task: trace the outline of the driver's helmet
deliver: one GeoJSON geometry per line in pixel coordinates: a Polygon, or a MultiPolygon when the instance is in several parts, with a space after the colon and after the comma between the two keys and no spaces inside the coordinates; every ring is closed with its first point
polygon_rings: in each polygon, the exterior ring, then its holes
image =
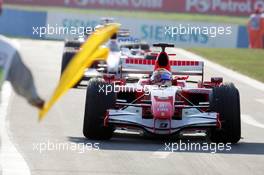
{"type": "Polygon", "coordinates": [[[163,68],[159,68],[161,69],[156,69],[158,70],[154,71],[151,77],[151,82],[158,85],[171,85],[172,81],[172,76],[171,72],[170,72],[167,70],[163,68]]]}

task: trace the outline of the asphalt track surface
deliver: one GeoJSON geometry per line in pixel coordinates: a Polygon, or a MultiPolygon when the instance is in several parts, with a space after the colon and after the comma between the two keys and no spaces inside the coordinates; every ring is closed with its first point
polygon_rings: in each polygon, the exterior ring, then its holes
{"type": "MultiPolygon", "coordinates": [[[[240,91],[241,100],[242,120],[242,138],[238,145],[233,145],[231,151],[221,151],[214,154],[207,151],[199,150],[185,150],[165,151],[165,142],[170,143],[179,143],[179,141],[163,141],[159,140],[145,139],[136,134],[117,134],[109,141],[94,141],[85,139],[82,134],[82,126],[84,110],[85,96],[85,90],[70,90],[52,109],[45,120],[39,124],[37,120],[38,111],[32,108],[20,97],[12,93],[11,97],[6,121],[9,125],[9,136],[11,140],[23,157],[28,165],[32,175],[84,175],[103,174],[108,175],[115,174],[140,174],[142,175],[149,174],[153,175],[176,174],[257,174],[262,175],[264,171],[264,115],[264,93],[245,84],[237,81],[226,76],[211,68],[206,67],[206,77],[215,76],[223,76],[225,81],[230,81],[234,82],[240,91]],[[73,148],[69,150],[59,150],[53,149],[40,152],[36,145],[47,142],[57,144],[62,143],[70,145],[79,145],[80,149],[73,148]],[[82,154],[81,144],[93,145],[93,150],[90,146],[82,154]],[[101,150],[96,150],[98,145],[101,150]]],[[[46,99],[50,97],[59,79],[60,66],[63,47],[63,42],[18,40],[21,46],[22,55],[26,64],[32,69],[39,92],[46,99]]],[[[196,138],[191,141],[185,138],[182,142],[196,142],[203,143],[207,141],[203,138],[196,138]]]]}

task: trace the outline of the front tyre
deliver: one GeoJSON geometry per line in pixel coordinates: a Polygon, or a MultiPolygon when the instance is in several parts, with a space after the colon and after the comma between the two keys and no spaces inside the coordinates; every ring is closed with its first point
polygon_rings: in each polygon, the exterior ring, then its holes
{"type": "Polygon", "coordinates": [[[210,137],[211,141],[219,143],[221,142],[226,143],[236,143],[240,140],[241,136],[241,131],[240,110],[240,98],[238,89],[231,83],[227,83],[229,84],[224,84],[219,87],[215,87],[213,90],[212,96],[210,100],[210,109],[211,111],[219,113],[222,126],[222,128],[220,129],[212,129],[211,131],[211,135],[210,137]]]}
{"type": "Polygon", "coordinates": [[[107,140],[111,138],[113,134],[114,128],[109,126],[107,127],[104,126],[104,120],[107,109],[113,108],[115,104],[116,100],[116,97],[114,92],[113,91],[107,94],[104,92],[100,91],[100,87],[104,87],[109,86],[103,79],[95,78],[93,78],[89,80],[87,88],[85,110],[83,128],[83,133],[86,138],[100,140],[107,140]]]}

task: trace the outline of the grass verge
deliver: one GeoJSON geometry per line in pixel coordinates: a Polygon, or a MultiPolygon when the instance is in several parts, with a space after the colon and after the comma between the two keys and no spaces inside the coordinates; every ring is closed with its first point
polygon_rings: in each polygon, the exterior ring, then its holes
{"type": "Polygon", "coordinates": [[[188,49],[188,50],[204,57],[214,62],[222,65],[233,70],[241,73],[251,77],[260,81],[264,82],[264,50],[258,49],[236,49],[214,48],[191,48],[193,49],[188,49]]]}

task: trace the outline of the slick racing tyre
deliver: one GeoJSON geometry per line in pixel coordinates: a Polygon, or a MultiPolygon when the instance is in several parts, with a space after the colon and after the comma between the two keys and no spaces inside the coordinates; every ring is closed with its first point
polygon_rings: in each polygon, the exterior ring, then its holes
{"type": "Polygon", "coordinates": [[[221,129],[212,129],[210,139],[214,142],[221,143],[219,142],[226,143],[236,143],[240,140],[241,136],[241,131],[240,110],[240,101],[239,92],[237,88],[231,83],[226,84],[222,85],[219,87],[214,87],[212,95],[210,99],[210,110],[214,112],[218,112],[220,116],[220,119],[222,127],[221,129]]]}
{"type": "Polygon", "coordinates": [[[104,120],[107,109],[113,108],[115,104],[116,100],[116,96],[114,92],[111,92],[107,94],[104,92],[100,91],[100,87],[104,87],[109,86],[103,79],[95,78],[93,78],[89,80],[87,88],[86,97],[85,110],[83,126],[83,133],[86,138],[98,140],[107,140],[111,138],[113,134],[114,130],[114,128],[109,126],[107,127],[104,126],[104,120]]]}
{"type": "MultiPolygon", "coordinates": [[[[62,74],[69,63],[74,56],[74,55],[79,51],[73,48],[65,48],[62,59],[61,66],[61,76],[62,74]]],[[[73,88],[77,88],[79,83],[82,81],[80,80],[73,88]]]]}
{"type": "Polygon", "coordinates": [[[71,60],[78,51],[79,50],[77,50],[73,48],[65,48],[62,59],[61,66],[61,75],[71,60]]]}
{"type": "Polygon", "coordinates": [[[84,42],[81,42],[77,40],[67,40],[69,41],[65,41],[64,47],[67,48],[65,47],[72,48],[79,49],[83,43],[84,42]]]}

